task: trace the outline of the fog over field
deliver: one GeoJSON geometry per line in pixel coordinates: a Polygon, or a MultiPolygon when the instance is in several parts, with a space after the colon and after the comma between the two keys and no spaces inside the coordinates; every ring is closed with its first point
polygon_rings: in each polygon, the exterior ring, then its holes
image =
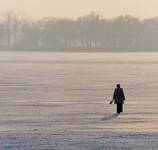
{"type": "Polygon", "coordinates": [[[141,20],[140,18],[134,17],[130,15],[122,15],[116,18],[109,19],[100,17],[102,16],[93,12],[75,19],[65,18],[61,18],[45,17],[38,21],[34,21],[25,17],[20,17],[20,15],[10,11],[1,19],[0,24],[0,51],[41,51],[46,52],[50,51],[61,52],[145,52],[143,51],[152,52],[158,52],[158,41],[157,43],[158,35],[158,19],[157,17],[146,19],[141,20]]]}
{"type": "Polygon", "coordinates": [[[142,0],[122,0],[118,1],[114,0],[92,0],[65,0],[67,1],[60,0],[56,1],[56,0],[34,0],[0,0],[0,50],[3,51],[33,51],[78,52],[149,52],[158,52],[158,45],[157,41],[158,37],[158,0],[153,0],[148,1],[142,0]]]}
{"type": "Polygon", "coordinates": [[[67,51],[76,52],[147,52],[158,52],[158,46],[157,42],[158,36],[158,0],[153,0],[148,1],[140,0],[123,0],[119,1],[113,0],[99,0],[101,1],[93,0],[94,1],[86,0],[69,0],[65,1],[61,0],[56,1],[48,0],[27,0],[0,0],[1,5],[0,8],[0,51],[42,51],[69,52],[67,51]]]}
{"type": "Polygon", "coordinates": [[[50,149],[108,149],[115,150],[130,149],[157,150],[158,134],[157,119],[158,109],[157,93],[158,83],[157,73],[158,67],[157,53],[91,53],[34,53],[18,52],[10,53],[2,52],[0,58],[0,90],[0,149],[50,149]],[[125,91],[126,99],[124,109],[124,113],[119,115],[115,114],[116,105],[109,105],[116,83],[120,83],[125,91]]]}

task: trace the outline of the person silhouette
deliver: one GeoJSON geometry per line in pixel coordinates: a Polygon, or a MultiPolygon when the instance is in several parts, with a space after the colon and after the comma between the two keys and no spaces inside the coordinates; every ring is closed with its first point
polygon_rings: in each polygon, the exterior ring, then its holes
{"type": "Polygon", "coordinates": [[[114,100],[114,104],[117,104],[117,112],[118,114],[122,112],[123,112],[123,105],[125,100],[125,96],[124,93],[123,88],[120,87],[120,84],[117,84],[113,94],[113,98],[111,102],[110,100],[110,104],[112,104],[114,100]]]}

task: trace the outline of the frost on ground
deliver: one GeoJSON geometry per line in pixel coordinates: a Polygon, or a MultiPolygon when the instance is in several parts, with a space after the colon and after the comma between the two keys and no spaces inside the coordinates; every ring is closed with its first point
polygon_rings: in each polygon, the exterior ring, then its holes
{"type": "Polygon", "coordinates": [[[13,53],[2,53],[0,57],[0,146],[0,150],[29,150],[27,149],[36,150],[50,149],[63,150],[100,150],[104,149],[111,150],[151,150],[157,150],[158,144],[158,103],[157,99],[158,95],[158,54],[152,53],[126,53],[105,54],[103,53],[32,53],[22,53],[17,52],[13,53]],[[109,105],[115,85],[118,82],[123,85],[127,99],[124,108],[124,113],[119,115],[115,115],[115,105],[109,105]]]}
{"type": "Polygon", "coordinates": [[[153,150],[157,150],[158,142],[158,134],[132,133],[134,134],[128,133],[104,132],[102,133],[97,133],[93,134],[91,133],[81,134],[83,135],[73,134],[56,135],[50,134],[1,134],[0,139],[0,149],[3,150],[15,150],[13,149],[26,150],[30,149],[37,150],[50,150],[54,149],[59,150],[108,150],[148,150],[152,149],[153,150]]]}

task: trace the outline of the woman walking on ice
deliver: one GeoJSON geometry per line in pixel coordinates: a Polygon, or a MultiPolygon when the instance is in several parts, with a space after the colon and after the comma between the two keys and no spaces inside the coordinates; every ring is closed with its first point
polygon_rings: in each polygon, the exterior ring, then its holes
{"type": "Polygon", "coordinates": [[[110,104],[114,103],[112,102],[114,101],[115,104],[117,104],[117,112],[118,114],[122,112],[123,112],[123,106],[125,98],[123,88],[120,87],[120,84],[117,84],[115,90],[114,89],[113,99],[114,100],[110,101],[110,104]]]}

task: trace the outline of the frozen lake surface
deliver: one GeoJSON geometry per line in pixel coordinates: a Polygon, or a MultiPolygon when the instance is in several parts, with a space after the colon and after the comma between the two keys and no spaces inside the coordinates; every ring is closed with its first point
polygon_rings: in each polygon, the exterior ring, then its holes
{"type": "Polygon", "coordinates": [[[58,150],[101,150],[105,149],[110,150],[157,150],[158,144],[158,53],[49,53],[1,52],[0,59],[0,150],[33,150],[55,149],[58,150]],[[120,83],[125,90],[126,100],[124,107],[124,113],[120,115],[115,114],[116,105],[109,105],[116,83],[120,83]]]}

